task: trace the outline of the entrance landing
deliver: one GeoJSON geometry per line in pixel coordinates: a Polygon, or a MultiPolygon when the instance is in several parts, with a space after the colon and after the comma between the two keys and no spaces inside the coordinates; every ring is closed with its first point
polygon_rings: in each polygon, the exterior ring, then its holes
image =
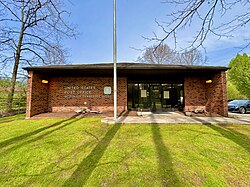
{"type": "MultiPolygon", "coordinates": [[[[249,124],[250,126],[250,116],[247,118],[241,119],[240,117],[238,118],[234,118],[233,116],[229,117],[189,117],[179,113],[173,112],[156,113],[146,112],[138,112],[137,116],[119,116],[116,122],[118,124],[249,124]]],[[[108,117],[103,119],[102,118],[102,122],[110,124],[114,124],[114,121],[112,117],[108,117]]]]}

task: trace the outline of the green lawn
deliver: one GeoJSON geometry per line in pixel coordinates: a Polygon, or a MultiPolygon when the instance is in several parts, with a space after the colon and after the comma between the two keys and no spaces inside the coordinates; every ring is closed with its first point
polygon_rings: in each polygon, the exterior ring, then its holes
{"type": "Polygon", "coordinates": [[[223,186],[249,186],[250,146],[249,138],[250,132],[250,125],[230,125],[225,126],[211,125],[148,125],[144,124],[136,125],[108,125],[100,123],[100,119],[90,118],[86,119],[57,119],[35,120],[23,120],[23,114],[13,118],[0,119],[0,186],[47,186],[128,186],[223,186]]]}

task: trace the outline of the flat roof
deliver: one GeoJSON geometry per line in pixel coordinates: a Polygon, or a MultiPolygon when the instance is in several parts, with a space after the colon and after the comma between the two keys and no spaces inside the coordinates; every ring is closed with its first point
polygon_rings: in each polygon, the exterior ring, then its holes
{"type": "MultiPolygon", "coordinates": [[[[117,69],[120,70],[188,70],[197,71],[201,70],[214,71],[225,71],[229,69],[228,67],[220,66],[202,66],[184,65],[158,64],[138,63],[117,63],[117,69]]],[[[29,71],[44,71],[71,70],[109,70],[113,69],[113,63],[99,63],[97,64],[84,64],[64,65],[59,65],[39,66],[25,67],[22,69],[29,71]]]]}

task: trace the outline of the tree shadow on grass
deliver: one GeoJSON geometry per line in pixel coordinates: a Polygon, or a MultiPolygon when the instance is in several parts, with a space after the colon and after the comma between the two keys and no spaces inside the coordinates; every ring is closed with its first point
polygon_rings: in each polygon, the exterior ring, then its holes
{"type": "Polygon", "coordinates": [[[100,140],[96,146],[88,156],[82,160],[82,161],[78,166],[78,167],[74,172],[69,179],[67,179],[65,183],[63,185],[64,187],[69,186],[73,186],[75,187],[82,186],[85,184],[95,168],[96,168],[99,161],[103,155],[105,151],[109,145],[111,141],[117,132],[120,128],[121,125],[114,125],[105,135],[103,139],[101,141],[100,140]]]}
{"type": "Polygon", "coordinates": [[[3,124],[4,126],[4,124],[12,122],[18,120],[26,120],[23,118],[19,118],[21,119],[18,118],[16,119],[8,120],[4,120],[0,121],[0,125],[3,124]]]}
{"type": "Polygon", "coordinates": [[[250,142],[248,137],[247,136],[232,129],[226,128],[222,126],[216,125],[207,125],[207,126],[216,131],[220,133],[221,135],[237,144],[243,148],[250,153],[250,142]]]}
{"type": "Polygon", "coordinates": [[[162,186],[181,186],[180,182],[174,170],[172,160],[171,155],[168,149],[165,145],[163,141],[159,126],[160,125],[154,124],[152,124],[151,127],[152,132],[153,136],[153,140],[155,145],[158,158],[158,170],[161,177],[162,186]]]}
{"type": "MultiPolygon", "coordinates": [[[[8,149],[7,149],[2,152],[1,152],[0,156],[3,156],[12,152],[12,151],[16,151],[15,150],[30,143],[33,143],[40,140],[45,137],[52,133],[61,129],[79,120],[80,119],[75,119],[71,120],[71,121],[52,130],[44,133],[36,137],[21,143],[13,146],[8,149]]],[[[64,120],[54,124],[58,124],[56,126],[57,126],[66,121],[67,121],[69,120],[64,120]]],[[[52,126],[54,127],[56,127],[54,126],[52,126]]],[[[50,127],[51,129],[51,126],[50,127]]]]}
{"type": "Polygon", "coordinates": [[[11,138],[2,142],[0,142],[0,149],[4,148],[5,147],[20,141],[29,137],[37,134],[48,129],[58,126],[63,123],[68,121],[76,117],[77,115],[78,117],[78,114],[76,115],[71,118],[63,120],[48,126],[40,128],[34,131],[27,133],[24,134],[16,137],[11,138]]]}
{"type": "MultiPolygon", "coordinates": [[[[73,150],[69,153],[65,155],[55,162],[52,163],[48,165],[40,172],[36,174],[28,174],[14,175],[12,176],[8,175],[8,177],[20,177],[20,176],[24,177],[28,177],[28,180],[24,182],[21,186],[31,186],[38,182],[38,181],[42,179],[39,177],[43,177],[45,176],[47,178],[51,175],[65,171],[71,170],[73,168],[77,166],[77,164],[69,165],[68,165],[65,167],[60,167],[60,163],[64,162],[66,158],[67,159],[70,159],[70,157],[75,157],[82,152],[84,152],[86,147],[90,146],[95,144],[97,139],[96,139],[84,143],[73,150]]],[[[97,167],[104,166],[102,165],[117,164],[124,164],[128,171],[128,173],[130,173],[129,169],[125,160],[130,157],[131,154],[137,150],[137,148],[142,144],[138,144],[138,145],[134,147],[132,151],[127,153],[126,155],[119,160],[117,161],[104,162],[96,164],[97,167]]]]}
{"type": "Polygon", "coordinates": [[[249,138],[248,136],[238,132],[238,131],[224,127],[222,127],[226,125],[215,125],[211,124],[204,120],[197,118],[194,119],[203,123],[207,125],[207,127],[208,127],[219,133],[224,137],[232,141],[248,151],[250,154],[250,143],[249,138]]]}
{"type": "Polygon", "coordinates": [[[45,176],[47,178],[51,175],[52,175],[56,173],[61,173],[59,172],[70,170],[76,166],[77,164],[70,165],[65,167],[64,166],[60,167],[60,164],[64,162],[67,159],[69,159],[74,156],[75,157],[80,153],[85,151],[85,148],[89,146],[94,144],[95,142],[96,141],[92,140],[91,141],[83,143],[83,144],[72,150],[68,153],[61,157],[60,156],[60,160],[56,160],[53,162],[47,165],[38,173],[26,174],[12,175],[14,176],[7,175],[10,177],[28,177],[28,180],[24,182],[21,186],[31,186],[38,182],[38,181],[42,179],[40,178],[45,176]]]}

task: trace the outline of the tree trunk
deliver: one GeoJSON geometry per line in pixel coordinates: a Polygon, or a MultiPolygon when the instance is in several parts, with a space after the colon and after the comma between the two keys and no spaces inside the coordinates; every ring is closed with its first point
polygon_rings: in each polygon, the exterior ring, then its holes
{"type": "Polygon", "coordinates": [[[21,53],[15,55],[15,61],[12,74],[11,82],[10,86],[10,90],[8,94],[7,103],[7,111],[11,111],[12,109],[13,100],[15,89],[16,80],[17,74],[19,63],[20,58],[20,54],[21,53]]]}
{"type": "MultiPolygon", "coordinates": [[[[25,23],[26,22],[22,21],[22,25],[20,31],[19,39],[18,44],[16,48],[15,57],[15,61],[12,73],[11,83],[10,86],[10,90],[8,94],[7,103],[7,111],[11,111],[12,110],[13,100],[15,90],[15,86],[16,82],[17,74],[18,69],[20,60],[21,52],[22,45],[24,32],[25,28],[25,23]]],[[[24,20],[24,14],[22,10],[22,20],[24,20]]]]}

